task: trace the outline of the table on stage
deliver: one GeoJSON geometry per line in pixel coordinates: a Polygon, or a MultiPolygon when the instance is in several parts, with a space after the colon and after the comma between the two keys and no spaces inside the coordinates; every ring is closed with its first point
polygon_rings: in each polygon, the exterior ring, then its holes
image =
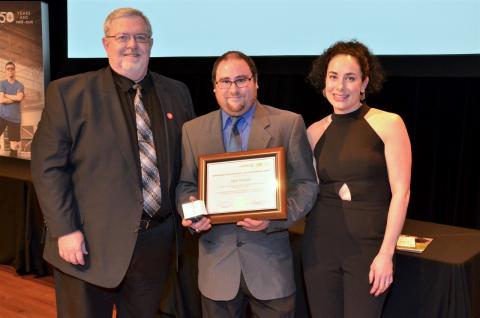
{"type": "Polygon", "coordinates": [[[455,318],[480,317],[480,231],[469,229],[426,222],[411,220],[407,220],[402,233],[406,234],[433,238],[433,240],[424,252],[419,254],[399,252],[396,259],[395,281],[386,303],[383,317],[418,317],[455,318]]]}
{"type": "Polygon", "coordinates": [[[42,276],[51,272],[42,258],[42,253],[43,247],[42,243],[43,225],[43,220],[30,176],[30,161],[21,159],[5,157],[0,157],[0,264],[10,265],[14,267],[18,273],[23,274],[31,273],[42,276]]]}

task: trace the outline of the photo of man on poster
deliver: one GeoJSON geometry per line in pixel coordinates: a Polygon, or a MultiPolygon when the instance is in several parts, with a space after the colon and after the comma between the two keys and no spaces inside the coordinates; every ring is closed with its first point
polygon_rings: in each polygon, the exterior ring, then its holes
{"type": "Polygon", "coordinates": [[[5,66],[5,73],[6,79],[0,82],[0,135],[4,133],[5,130],[8,126],[8,137],[10,144],[10,152],[14,154],[19,150],[20,142],[20,125],[21,119],[20,104],[24,97],[24,85],[16,79],[15,67],[16,69],[15,62],[8,61],[5,66]]]}

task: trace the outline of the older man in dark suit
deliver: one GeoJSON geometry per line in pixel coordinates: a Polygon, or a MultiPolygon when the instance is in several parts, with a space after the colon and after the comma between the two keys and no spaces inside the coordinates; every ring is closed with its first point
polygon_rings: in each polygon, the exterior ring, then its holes
{"type": "Polygon", "coordinates": [[[103,43],[110,63],[107,68],[57,80],[49,85],[46,96],[46,106],[32,145],[32,176],[48,229],[44,256],[54,267],[58,317],[111,317],[114,304],[119,317],[153,317],[158,307],[161,293],[170,267],[177,224],[174,201],[174,193],[180,170],[180,137],[182,123],[194,117],[189,91],[184,84],[149,71],[148,64],[153,41],[150,23],[143,13],[135,9],[123,8],[112,11],[105,21],[103,43]]]}
{"type": "Polygon", "coordinates": [[[243,150],[253,150],[284,146],[286,152],[287,172],[287,198],[288,220],[282,221],[259,220],[247,218],[234,224],[211,225],[209,219],[205,217],[195,223],[189,220],[182,220],[183,225],[201,234],[199,242],[199,288],[202,295],[203,317],[243,317],[248,303],[255,317],[294,317],[295,287],[292,258],[287,227],[310,211],[317,194],[317,187],[312,155],[307,139],[303,120],[300,115],[261,104],[257,101],[258,75],[254,62],[242,52],[232,51],[224,54],[215,62],[212,74],[215,95],[220,109],[188,122],[183,126],[182,139],[182,167],[180,181],[177,187],[178,205],[198,198],[197,173],[198,169],[198,157],[202,155],[243,150]]]}

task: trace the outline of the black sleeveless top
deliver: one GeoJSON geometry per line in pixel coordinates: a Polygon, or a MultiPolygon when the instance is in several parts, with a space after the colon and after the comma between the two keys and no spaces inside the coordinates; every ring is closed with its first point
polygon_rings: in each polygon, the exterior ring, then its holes
{"type": "Polygon", "coordinates": [[[320,190],[320,200],[325,199],[341,200],[338,193],[343,184],[347,184],[350,191],[352,203],[357,202],[388,204],[391,198],[391,194],[384,151],[384,143],[363,116],[371,109],[364,104],[357,110],[347,114],[331,114],[332,121],[316,145],[314,151],[320,190]]]}

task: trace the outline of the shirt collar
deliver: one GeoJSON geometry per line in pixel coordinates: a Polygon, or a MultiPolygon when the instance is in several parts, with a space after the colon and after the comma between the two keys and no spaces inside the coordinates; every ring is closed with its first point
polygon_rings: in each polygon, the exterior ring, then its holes
{"type": "MultiPolygon", "coordinates": [[[[248,125],[251,125],[252,119],[255,112],[256,106],[256,101],[251,108],[245,113],[240,116],[239,117],[243,118],[245,123],[248,125]]],[[[222,125],[224,131],[229,125],[230,125],[232,120],[230,115],[226,113],[223,109],[221,109],[221,113],[222,125]]],[[[238,124],[242,124],[241,122],[238,124]]]]}
{"type": "MultiPolygon", "coordinates": [[[[113,78],[113,79],[116,85],[120,88],[122,92],[127,92],[132,89],[132,88],[135,83],[135,82],[128,78],[117,73],[112,69],[111,70],[113,78]]],[[[150,72],[147,72],[146,76],[137,84],[140,84],[142,88],[142,94],[145,89],[148,91],[151,87],[154,84],[152,84],[150,72]]]]}

